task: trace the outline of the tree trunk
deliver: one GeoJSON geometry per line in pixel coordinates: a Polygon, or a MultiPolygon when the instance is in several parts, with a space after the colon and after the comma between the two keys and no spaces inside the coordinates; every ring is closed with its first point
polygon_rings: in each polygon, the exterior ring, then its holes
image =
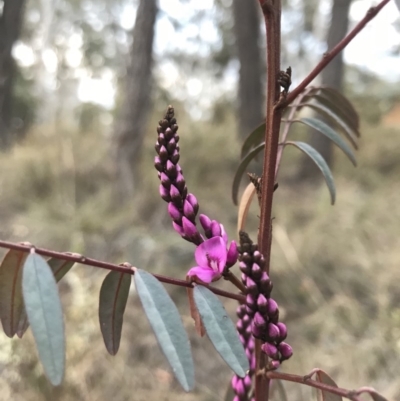
{"type": "Polygon", "coordinates": [[[137,11],[135,25],[133,31],[133,41],[130,52],[130,62],[126,73],[125,97],[122,107],[122,112],[117,123],[114,140],[116,148],[115,152],[119,195],[124,196],[132,196],[138,185],[138,164],[143,145],[150,105],[152,80],[153,48],[153,44],[157,7],[156,0],[140,0],[137,11]]]}
{"type": "Polygon", "coordinates": [[[12,144],[11,131],[10,131],[12,99],[13,77],[14,79],[16,65],[12,56],[12,50],[13,46],[20,36],[21,26],[23,16],[25,0],[4,0],[2,14],[0,18],[0,149],[6,149],[12,144]]]}
{"type": "MultiPolygon", "coordinates": [[[[332,0],[331,21],[327,37],[327,48],[329,52],[347,33],[349,22],[349,13],[351,0],[332,0]]],[[[343,52],[340,52],[321,73],[321,84],[330,86],[338,90],[342,88],[344,64],[343,61],[343,52]]],[[[333,144],[328,138],[314,131],[311,135],[310,145],[314,147],[323,157],[331,168],[333,164],[333,144]]],[[[307,180],[315,180],[320,177],[320,173],[312,161],[308,158],[304,158],[300,170],[300,178],[307,180]]],[[[319,115],[318,119],[323,119],[319,115]]]]}
{"type": "Polygon", "coordinates": [[[233,0],[234,26],[234,31],[236,39],[237,53],[240,65],[238,96],[239,105],[238,110],[239,137],[243,139],[255,128],[264,121],[263,111],[264,107],[263,79],[263,67],[260,50],[261,34],[261,21],[259,13],[259,6],[257,0],[233,0]]]}

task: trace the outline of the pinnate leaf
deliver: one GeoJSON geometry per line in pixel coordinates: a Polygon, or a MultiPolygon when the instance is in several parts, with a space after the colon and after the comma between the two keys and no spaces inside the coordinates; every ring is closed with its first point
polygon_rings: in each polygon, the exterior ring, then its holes
{"type": "Polygon", "coordinates": [[[107,350],[111,355],[115,355],[119,348],[123,322],[123,317],[128,298],[131,281],[131,275],[126,273],[111,271],[104,280],[101,287],[99,305],[99,314],[100,326],[104,342],[107,350]]]}
{"type": "Polygon", "coordinates": [[[334,182],[332,174],[326,162],[319,152],[317,152],[314,148],[307,144],[303,142],[293,141],[287,141],[285,145],[290,145],[294,146],[298,148],[310,157],[321,171],[324,177],[328,187],[330,193],[331,201],[332,206],[335,202],[336,196],[336,191],[334,182]]]}
{"type": "Polygon", "coordinates": [[[238,194],[240,183],[242,176],[250,162],[255,158],[257,154],[261,152],[264,148],[265,147],[265,143],[261,143],[261,144],[251,150],[241,161],[237,169],[232,186],[232,198],[235,205],[237,205],[238,201],[238,194]]]}
{"type": "Polygon", "coordinates": [[[197,285],[194,289],[194,298],[198,309],[206,330],[207,334],[217,351],[234,372],[236,374],[241,377],[244,377],[249,369],[249,363],[235,327],[217,296],[204,286],[197,285]]]}
{"type": "Polygon", "coordinates": [[[178,311],[175,305],[162,285],[157,279],[150,274],[140,269],[136,269],[134,276],[135,285],[144,310],[160,346],[173,370],[175,376],[185,391],[190,391],[194,386],[194,367],[191,353],[189,340],[178,311]]]}
{"type": "Polygon", "coordinates": [[[47,376],[53,385],[59,385],[62,381],[64,373],[65,357],[65,343],[63,317],[61,303],[58,292],[58,288],[52,271],[46,261],[39,255],[32,253],[26,259],[23,270],[22,285],[23,294],[26,311],[32,330],[38,350],[39,356],[47,376]]]}
{"type": "Polygon", "coordinates": [[[8,337],[12,338],[17,332],[20,320],[24,310],[21,284],[23,265],[29,253],[15,250],[9,250],[6,254],[0,266],[0,316],[4,332],[8,337]]]}
{"type": "Polygon", "coordinates": [[[314,118],[303,118],[299,120],[295,120],[295,122],[299,122],[311,127],[321,133],[327,137],[337,145],[347,156],[355,167],[357,164],[355,156],[353,152],[346,142],[342,139],[340,135],[336,132],[328,125],[322,121],[314,118]]]}

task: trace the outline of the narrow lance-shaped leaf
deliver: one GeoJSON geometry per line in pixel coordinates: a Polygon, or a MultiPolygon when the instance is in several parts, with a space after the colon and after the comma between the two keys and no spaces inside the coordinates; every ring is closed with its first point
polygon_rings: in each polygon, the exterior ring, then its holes
{"type": "Polygon", "coordinates": [[[303,119],[293,121],[295,122],[299,122],[311,127],[321,133],[327,137],[337,145],[348,157],[355,167],[357,164],[356,159],[354,154],[349,145],[342,139],[340,135],[336,132],[329,126],[322,121],[314,118],[301,118],[303,119]]]}
{"type": "Polygon", "coordinates": [[[16,334],[23,311],[23,301],[21,285],[23,265],[29,253],[13,250],[9,250],[6,254],[0,266],[0,316],[4,332],[7,336],[11,338],[16,334]]]}
{"type": "Polygon", "coordinates": [[[257,146],[264,141],[266,127],[266,123],[265,122],[261,124],[250,133],[246,138],[242,146],[241,153],[241,157],[243,158],[252,148],[257,146]]]}
{"type": "Polygon", "coordinates": [[[232,186],[232,198],[235,205],[237,205],[238,199],[238,193],[241,179],[246,169],[249,164],[256,156],[259,153],[264,149],[265,145],[266,144],[262,143],[250,151],[241,161],[237,169],[232,186]]]}
{"type": "MultiPolygon", "coordinates": [[[[57,283],[65,276],[75,263],[76,262],[70,261],[62,260],[54,258],[50,258],[47,262],[53,273],[57,283]]],[[[22,311],[16,334],[21,339],[29,326],[29,322],[27,318],[26,312],[24,307],[23,311],[22,311]]]]}
{"type": "Polygon", "coordinates": [[[321,113],[325,117],[338,126],[343,132],[349,140],[355,149],[358,149],[357,140],[358,140],[357,135],[344,121],[331,110],[324,106],[318,103],[312,103],[308,102],[300,105],[302,106],[306,106],[311,108],[316,111],[321,113]]]}
{"type": "Polygon", "coordinates": [[[186,392],[194,388],[194,367],[191,353],[189,340],[178,311],[175,305],[162,285],[157,279],[150,274],[142,270],[136,269],[134,276],[135,285],[144,310],[160,346],[173,370],[175,376],[186,392]]]}
{"type": "MultiPolygon", "coordinates": [[[[342,397],[339,395],[334,394],[327,391],[319,390],[317,390],[318,401],[342,401],[342,397]]],[[[321,370],[316,371],[316,380],[327,385],[338,388],[337,384],[334,381],[328,374],[321,370]]]]}
{"type": "Polygon", "coordinates": [[[217,296],[205,287],[199,285],[194,288],[194,298],[198,309],[206,330],[207,334],[217,351],[234,372],[240,377],[244,377],[249,369],[249,363],[235,327],[217,296]]]}
{"type": "Polygon", "coordinates": [[[107,350],[111,355],[115,355],[119,348],[123,322],[123,316],[128,298],[131,281],[131,276],[130,274],[111,271],[104,280],[101,286],[99,304],[99,314],[100,326],[104,342],[107,350]]]}
{"type": "Polygon", "coordinates": [[[64,373],[65,357],[65,343],[63,317],[61,303],[58,292],[58,288],[52,271],[45,260],[39,255],[32,253],[26,259],[23,270],[22,285],[23,296],[27,314],[32,330],[38,350],[39,356],[47,376],[53,385],[59,385],[62,381],[64,373]]]}
{"type": "Polygon", "coordinates": [[[326,162],[319,152],[317,152],[314,148],[307,144],[303,142],[293,141],[287,141],[285,145],[290,145],[294,146],[298,148],[310,157],[321,171],[324,177],[328,187],[330,194],[331,198],[331,202],[332,206],[335,202],[336,196],[336,191],[334,182],[332,174],[326,162]]]}

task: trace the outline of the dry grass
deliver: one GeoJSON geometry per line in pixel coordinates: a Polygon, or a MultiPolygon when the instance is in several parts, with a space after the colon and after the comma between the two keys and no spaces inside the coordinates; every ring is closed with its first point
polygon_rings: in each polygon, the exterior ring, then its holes
{"type": "MultiPolygon", "coordinates": [[[[331,208],[326,188],[289,187],[284,181],[296,168],[296,157],[291,153],[285,158],[280,187],[277,193],[274,208],[275,221],[272,268],[274,291],[289,329],[289,340],[296,353],[283,369],[302,374],[317,366],[329,372],[341,385],[353,388],[363,385],[373,385],[392,399],[400,399],[400,381],[397,374],[400,364],[400,292],[398,288],[400,251],[400,204],[397,184],[400,168],[397,151],[400,131],[365,127],[357,170],[339,153],[335,174],[338,192],[337,206],[331,208]]],[[[0,238],[29,242],[59,250],[69,250],[109,261],[127,261],[147,270],[182,277],[193,262],[193,247],[172,233],[162,200],[158,200],[158,182],[152,167],[154,131],[150,131],[143,157],[143,186],[140,194],[131,202],[121,205],[114,201],[112,164],[108,154],[108,138],[98,133],[79,134],[66,130],[55,132],[45,127],[37,127],[28,140],[0,158],[0,238]]],[[[61,286],[67,333],[67,372],[65,382],[60,388],[51,389],[42,373],[29,331],[22,341],[0,337],[0,401],[69,400],[101,401],[105,400],[222,401],[231,375],[229,371],[207,340],[195,337],[182,288],[169,288],[180,309],[191,338],[196,366],[196,391],[190,394],[183,393],[173,379],[133,291],[127,309],[120,352],[115,358],[108,355],[102,342],[97,317],[97,297],[105,272],[77,265],[65,278],[61,286]]],[[[229,119],[218,126],[207,123],[194,123],[180,118],[182,164],[190,191],[198,197],[202,211],[224,222],[232,238],[235,234],[236,212],[230,201],[230,187],[240,144],[228,139],[234,135],[233,119],[229,119]]],[[[309,391],[288,385],[292,400],[309,400],[309,391]]],[[[229,301],[227,307],[234,317],[235,303],[229,301]]],[[[254,216],[249,224],[255,229],[258,218],[254,216]]]]}

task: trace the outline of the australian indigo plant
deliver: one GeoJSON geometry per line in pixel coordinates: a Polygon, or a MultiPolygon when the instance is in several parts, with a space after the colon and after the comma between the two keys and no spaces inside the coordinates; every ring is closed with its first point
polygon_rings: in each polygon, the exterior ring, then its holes
{"type": "Polygon", "coordinates": [[[159,343],[178,381],[187,392],[194,388],[194,370],[189,341],[176,307],[161,282],[187,288],[191,313],[199,335],[207,334],[218,352],[235,373],[232,379],[233,401],[268,401],[271,380],[290,381],[316,388],[323,400],[338,401],[343,397],[356,401],[366,392],[376,401],[385,399],[373,389],[366,387],[355,390],[342,389],[322,370],[316,369],[304,376],[279,372],[280,365],[292,355],[292,347],[285,341],[288,329],[279,319],[279,308],[272,296],[273,285],[269,275],[272,232],[271,211],[277,176],[284,148],[288,145],[297,147],[311,158],[322,172],[331,195],[331,203],[335,202],[335,187],[329,167],[319,153],[306,143],[287,140],[290,128],[295,122],[308,125],[329,138],[356,164],[351,145],[357,149],[359,122],[356,111],[345,97],[331,88],[308,86],[323,69],[363,28],[390,0],[384,0],[369,10],[365,16],[345,38],[323,57],[321,61],[295,89],[289,92],[291,81],[291,67],[281,72],[280,61],[280,36],[281,5],[279,0],[259,0],[265,21],[267,44],[267,94],[266,121],[248,136],[242,147],[242,157],[234,179],[232,191],[233,199],[237,204],[239,186],[242,176],[251,160],[260,152],[265,151],[262,177],[250,175],[250,182],[240,200],[238,219],[239,243],[229,241],[223,225],[218,221],[199,213],[199,205],[195,196],[188,191],[182,169],[179,164],[180,154],[178,127],[173,107],[169,106],[157,129],[155,166],[160,180],[160,196],[166,202],[174,230],[185,240],[193,243],[195,264],[183,280],[148,273],[127,263],[118,265],[89,258],[69,252],[64,253],[38,248],[28,243],[12,243],[0,240],[0,247],[9,249],[0,266],[0,317],[5,335],[21,337],[31,325],[41,361],[47,376],[53,385],[59,385],[63,380],[65,360],[63,316],[56,283],[77,263],[110,270],[101,287],[99,305],[100,327],[108,353],[115,355],[119,347],[124,313],[133,274],[138,295],[159,343]],[[258,198],[261,210],[259,231],[257,241],[253,241],[245,231],[246,218],[254,194],[258,198]],[[238,300],[236,329],[216,295],[238,300]],[[324,116],[324,122],[315,118],[296,118],[299,111],[307,106],[324,116]],[[226,292],[210,284],[223,278],[229,281],[239,292],[226,292]],[[240,278],[230,270],[239,261],[240,278]],[[339,133],[343,133],[347,142],[339,133]]]}

